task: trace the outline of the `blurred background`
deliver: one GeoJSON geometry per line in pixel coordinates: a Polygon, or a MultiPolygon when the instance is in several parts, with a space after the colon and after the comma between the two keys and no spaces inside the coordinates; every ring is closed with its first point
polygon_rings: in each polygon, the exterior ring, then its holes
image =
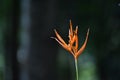
{"type": "Polygon", "coordinates": [[[75,80],[75,71],[74,60],[73,56],[61,47],[55,40],[49,37],[55,37],[54,31],[52,30],[57,29],[58,33],[63,37],[66,42],[68,41],[68,37],[69,21],[71,18],[73,25],[74,30],[77,25],[79,26],[78,34],[79,36],[79,48],[83,44],[86,34],[88,28],[90,28],[90,32],[88,42],[85,50],[79,57],[78,65],[79,67],[79,80],[120,80],[120,4],[119,0],[0,0],[0,80],[75,80]]]}

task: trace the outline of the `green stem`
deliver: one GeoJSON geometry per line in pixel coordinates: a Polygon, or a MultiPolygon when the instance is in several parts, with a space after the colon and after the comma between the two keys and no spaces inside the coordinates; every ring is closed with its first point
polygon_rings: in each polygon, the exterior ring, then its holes
{"type": "Polygon", "coordinates": [[[76,80],[78,80],[78,63],[77,59],[75,59],[75,63],[76,73],[76,80]]]}

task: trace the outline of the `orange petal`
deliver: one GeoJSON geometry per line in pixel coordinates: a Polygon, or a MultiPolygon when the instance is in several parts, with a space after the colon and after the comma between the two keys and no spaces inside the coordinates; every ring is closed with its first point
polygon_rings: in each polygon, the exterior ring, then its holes
{"type": "Polygon", "coordinates": [[[70,25],[69,36],[71,36],[72,38],[73,34],[72,23],[70,19],[70,25]]]}
{"type": "Polygon", "coordinates": [[[58,33],[54,28],[54,30],[56,35],[60,42],[66,46],[68,45],[65,43],[65,42],[58,33]]]}
{"type": "Polygon", "coordinates": [[[75,33],[76,35],[78,31],[78,26],[76,26],[75,33]]]}
{"type": "Polygon", "coordinates": [[[69,51],[70,51],[70,50],[67,45],[65,45],[56,38],[54,37],[50,37],[56,40],[63,48],[69,51]]]}
{"type": "Polygon", "coordinates": [[[78,49],[78,34],[77,36],[78,30],[78,26],[76,26],[75,35],[76,39],[75,40],[75,51],[79,50],[78,49]]]}
{"type": "Polygon", "coordinates": [[[75,55],[76,58],[83,52],[86,46],[88,38],[89,33],[89,29],[88,29],[85,41],[81,48],[79,50],[75,55]]]}
{"type": "Polygon", "coordinates": [[[72,46],[76,39],[76,36],[74,35],[69,43],[71,46],[72,46]]]}
{"type": "Polygon", "coordinates": [[[71,34],[73,34],[72,25],[71,19],[70,21],[70,30],[71,34]]]}

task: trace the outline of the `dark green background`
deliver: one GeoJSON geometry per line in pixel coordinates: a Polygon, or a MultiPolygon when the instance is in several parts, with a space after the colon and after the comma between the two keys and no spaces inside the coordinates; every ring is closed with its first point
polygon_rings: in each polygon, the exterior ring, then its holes
{"type": "MultiPolygon", "coordinates": [[[[29,80],[75,80],[74,60],[72,56],[68,52],[61,48],[58,43],[50,38],[51,36],[55,36],[53,29],[56,29],[66,42],[68,41],[68,37],[69,21],[71,19],[73,24],[73,28],[78,25],[79,27],[78,34],[79,32],[79,47],[83,44],[86,34],[88,28],[90,28],[90,33],[87,46],[84,52],[79,58],[79,76],[80,80],[120,80],[120,75],[119,77],[120,71],[120,29],[120,4],[119,0],[1,0],[0,3],[0,80],[24,80],[19,76],[21,71],[21,66],[24,70],[28,69],[28,74],[29,80]],[[30,19],[28,31],[29,35],[29,40],[30,40],[27,59],[27,62],[23,61],[23,63],[18,62],[18,51],[22,42],[20,35],[25,30],[21,25],[21,18],[23,10],[29,1],[29,15],[30,19]]],[[[27,39],[23,38],[23,39],[27,42],[27,39]]],[[[24,32],[22,36],[26,34],[24,32]]]]}

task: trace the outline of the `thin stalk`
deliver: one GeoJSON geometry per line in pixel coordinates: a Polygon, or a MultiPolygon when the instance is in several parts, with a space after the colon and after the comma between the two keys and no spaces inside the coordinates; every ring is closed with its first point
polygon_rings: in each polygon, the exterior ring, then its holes
{"type": "Polygon", "coordinates": [[[76,80],[78,80],[78,61],[79,60],[75,59],[75,63],[76,73],[76,80]]]}

